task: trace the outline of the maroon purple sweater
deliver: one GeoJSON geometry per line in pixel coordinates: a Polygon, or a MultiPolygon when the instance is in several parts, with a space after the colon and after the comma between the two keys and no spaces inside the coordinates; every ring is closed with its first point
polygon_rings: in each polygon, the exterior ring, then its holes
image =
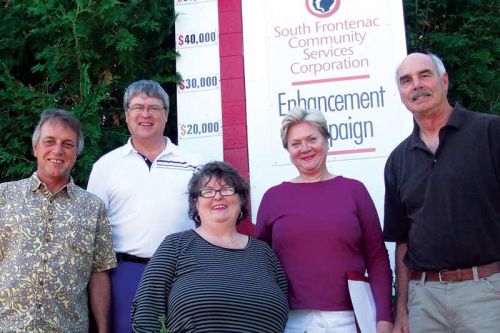
{"type": "Polygon", "coordinates": [[[313,183],[297,183],[285,182],[269,189],[264,195],[259,208],[256,227],[256,237],[269,243],[278,256],[289,279],[289,304],[291,309],[305,309],[327,311],[353,310],[349,296],[346,277],[346,272],[368,272],[377,310],[377,321],[382,320],[393,321],[391,309],[391,285],[392,279],[387,250],[384,243],[380,224],[374,204],[364,185],[359,181],[339,176],[329,180],[313,183]]]}

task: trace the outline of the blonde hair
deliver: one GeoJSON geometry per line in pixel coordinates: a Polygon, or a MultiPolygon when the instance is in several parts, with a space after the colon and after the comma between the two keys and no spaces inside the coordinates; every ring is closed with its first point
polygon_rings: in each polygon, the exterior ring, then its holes
{"type": "Polygon", "coordinates": [[[327,122],[323,115],[320,111],[313,109],[293,108],[295,109],[290,110],[287,115],[283,118],[280,132],[281,136],[282,143],[284,148],[287,149],[287,137],[289,128],[294,125],[303,122],[308,122],[312,124],[317,127],[320,132],[326,139],[330,139],[330,134],[328,130],[327,122]]]}

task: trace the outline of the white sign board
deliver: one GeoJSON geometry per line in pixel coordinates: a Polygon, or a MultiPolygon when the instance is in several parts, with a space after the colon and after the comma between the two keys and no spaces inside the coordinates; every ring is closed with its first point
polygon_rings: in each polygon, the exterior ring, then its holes
{"type": "Polygon", "coordinates": [[[396,66],[406,54],[401,0],[331,0],[327,1],[313,0],[307,1],[291,0],[246,0],[242,1],[248,136],[251,187],[252,191],[252,215],[254,219],[263,193],[271,186],[295,177],[297,173],[281,143],[279,132],[282,119],[289,109],[297,106],[321,110],[327,119],[331,136],[328,165],[331,172],[360,180],[366,185],[374,200],[380,217],[383,209],[383,169],[387,156],[398,143],[410,133],[412,125],[411,115],[400,102],[394,75],[396,66]]]}
{"type": "Polygon", "coordinates": [[[218,19],[218,9],[216,0],[174,0],[177,17],[175,26],[176,36],[176,50],[179,54],[177,61],[177,71],[182,75],[182,80],[177,87],[177,102],[178,136],[179,145],[199,154],[206,160],[223,160],[221,100],[218,19]]]}

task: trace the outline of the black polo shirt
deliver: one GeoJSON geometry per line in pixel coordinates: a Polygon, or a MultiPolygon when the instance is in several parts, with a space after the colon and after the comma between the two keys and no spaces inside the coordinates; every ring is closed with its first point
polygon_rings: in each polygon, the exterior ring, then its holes
{"type": "Polygon", "coordinates": [[[435,271],[468,267],[486,264],[500,260],[500,117],[472,112],[456,105],[446,126],[441,129],[439,134],[440,142],[435,154],[430,151],[419,137],[419,129],[416,124],[411,135],[395,148],[389,157],[385,167],[385,203],[384,236],[386,241],[407,242],[408,252],[403,262],[410,268],[416,270],[435,271]]]}

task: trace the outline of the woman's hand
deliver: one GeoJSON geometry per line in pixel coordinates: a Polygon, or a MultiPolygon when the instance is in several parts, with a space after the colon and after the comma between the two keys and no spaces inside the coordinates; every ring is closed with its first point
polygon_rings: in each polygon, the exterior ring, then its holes
{"type": "Polygon", "coordinates": [[[376,327],[376,333],[392,333],[393,325],[393,323],[388,321],[378,321],[376,327]]]}

